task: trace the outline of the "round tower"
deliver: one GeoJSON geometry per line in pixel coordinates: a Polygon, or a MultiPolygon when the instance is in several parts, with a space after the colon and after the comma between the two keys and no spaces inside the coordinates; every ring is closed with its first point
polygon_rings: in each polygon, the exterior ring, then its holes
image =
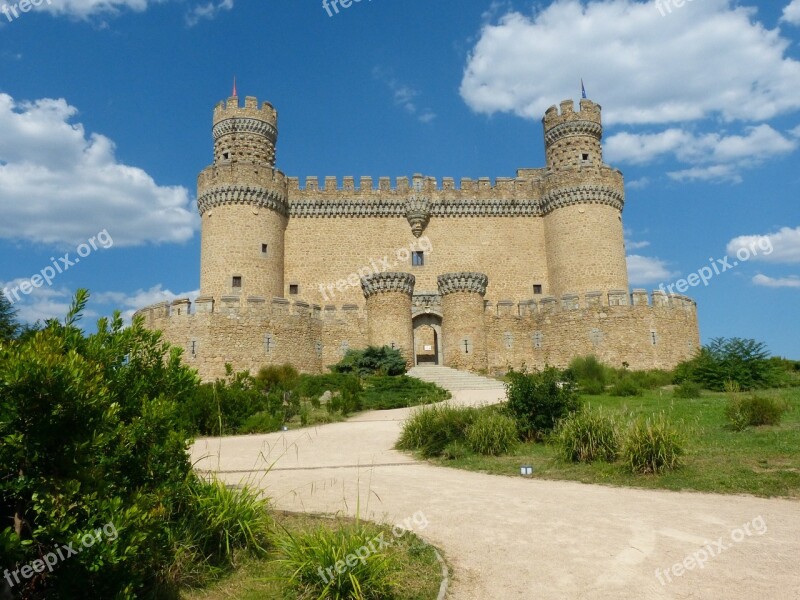
{"type": "Polygon", "coordinates": [[[214,163],[203,171],[198,177],[198,207],[202,224],[201,263],[201,296],[212,298],[217,302],[223,297],[284,297],[284,239],[288,216],[288,194],[286,176],[274,167],[278,132],[276,110],[266,101],[260,108],[256,97],[246,97],[243,108],[239,104],[239,99],[235,94],[215,107],[213,117],[214,163]]]}
{"type": "Polygon", "coordinates": [[[621,213],[624,205],[624,187],[622,173],[603,163],[601,142],[602,138],[601,106],[584,98],[577,113],[571,100],[562,102],[559,109],[554,106],[547,110],[543,120],[547,167],[542,204],[544,217],[549,279],[551,288],[547,293],[557,296],[567,293],[584,293],[589,291],[628,290],[628,281],[621,213]]]}
{"type": "Polygon", "coordinates": [[[485,274],[472,272],[446,273],[438,277],[438,289],[442,299],[442,337],[444,353],[444,364],[448,367],[473,371],[482,371],[488,369],[488,361],[484,315],[484,298],[488,284],[488,278],[485,274]]]}
{"type": "Polygon", "coordinates": [[[365,297],[368,322],[368,339],[371,346],[389,346],[399,350],[410,368],[414,363],[414,354],[412,315],[412,297],[416,280],[412,274],[397,272],[382,272],[361,278],[362,289],[365,297]]]}

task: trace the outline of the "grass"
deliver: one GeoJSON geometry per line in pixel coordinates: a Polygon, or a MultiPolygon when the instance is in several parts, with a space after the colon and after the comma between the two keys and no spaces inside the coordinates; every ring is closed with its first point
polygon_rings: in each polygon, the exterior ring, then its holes
{"type": "Polygon", "coordinates": [[[534,477],[542,479],[563,480],[653,489],[686,490],[728,494],[745,493],[759,496],[800,498],[800,388],[760,391],[759,394],[785,401],[790,408],[779,425],[750,428],[742,432],[732,431],[725,414],[728,398],[725,393],[705,393],[700,399],[681,399],[666,391],[652,390],[639,397],[586,396],[583,400],[624,424],[639,416],[650,417],[662,412],[681,428],[686,440],[686,452],[682,468],[656,476],[631,474],[623,464],[598,462],[588,464],[572,463],[563,459],[559,448],[556,444],[533,443],[520,444],[510,455],[498,457],[479,456],[469,452],[459,452],[454,459],[440,458],[432,459],[435,464],[475,471],[518,477],[520,464],[534,464],[534,477]]]}
{"type": "MultiPolygon", "coordinates": [[[[279,560],[281,556],[278,548],[272,547],[263,558],[244,558],[235,572],[207,589],[185,591],[181,596],[181,600],[245,600],[284,599],[298,600],[306,598],[289,588],[284,566],[279,560]]],[[[376,532],[385,532],[385,538],[395,541],[386,552],[395,567],[394,580],[398,582],[394,596],[384,596],[388,600],[431,600],[436,597],[441,580],[441,568],[432,548],[410,532],[399,538],[394,538],[391,533],[391,526],[367,525],[376,532]]],[[[297,537],[312,533],[322,527],[334,531],[342,525],[352,526],[354,522],[308,515],[277,513],[274,517],[279,527],[297,537]]]]}

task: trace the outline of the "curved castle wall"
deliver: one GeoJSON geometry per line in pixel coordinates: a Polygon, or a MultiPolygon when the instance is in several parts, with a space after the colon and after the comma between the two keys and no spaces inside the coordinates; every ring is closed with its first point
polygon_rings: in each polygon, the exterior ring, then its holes
{"type": "Polygon", "coordinates": [[[438,277],[438,285],[442,306],[442,334],[445,365],[454,368],[475,371],[485,370],[488,366],[487,358],[486,331],[484,320],[484,299],[488,283],[488,277],[482,273],[466,272],[444,274],[438,277]]]}
{"type": "Polygon", "coordinates": [[[408,273],[386,272],[361,278],[361,285],[365,297],[368,322],[368,334],[369,344],[373,346],[389,346],[399,350],[406,360],[408,368],[414,365],[414,348],[412,318],[412,298],[415,282],[414,276],[408,273]]]}

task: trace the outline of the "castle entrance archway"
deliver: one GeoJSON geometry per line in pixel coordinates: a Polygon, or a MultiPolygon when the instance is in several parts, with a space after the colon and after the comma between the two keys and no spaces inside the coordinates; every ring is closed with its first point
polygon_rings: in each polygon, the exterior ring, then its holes
{"type": "Polygon", "coordinates": [[[414,348],[414,365],[442,365],[443,361],[441,332],[441,324],[442,320],[440,316],[432,313],[426,313],[415,316],[413,320],[414,348]]]}

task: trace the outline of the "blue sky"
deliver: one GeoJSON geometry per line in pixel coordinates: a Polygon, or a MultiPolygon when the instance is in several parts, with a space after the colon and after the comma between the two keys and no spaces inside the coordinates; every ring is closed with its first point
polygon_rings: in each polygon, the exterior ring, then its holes
{"type": "Polygon", "coordinates": [[[8,0],[0,2],[0,84],[0,284],[12,288],[50,266],[55,275],[14,304],[26,320],[62,316],[75,289],[87,286],[94,295],[89,318],[194,293],[199,285],[199,222],[194,205],[196,174],[211,161],[210,119],[213,106],[229,94],[235,73],[240,94],[271,101],[281,113],[277,165],[290,176],[407,176],[417,172],[438,177],[513,177],[517,168],[544,166],[541,118],[546,107],[579,95],[582,77],[590,97],[604,106],[606,161],[625,172],[628,196],[624,215],[632,287],[665,287],[711,264],[732,266],[686,292],[698,301],[702,337],[735,336],[763,339],[774,353],[800,359],[800,168],[800,0],[767,2],[713,0],[638,2],[631,0],[536,2],[365,0],[328,12],[317,0],[41,0],[27,12],[8,0]],[[70,266],[59,260],[68,251],[72,262],[79,251],[86,256],[70,266]]]}

